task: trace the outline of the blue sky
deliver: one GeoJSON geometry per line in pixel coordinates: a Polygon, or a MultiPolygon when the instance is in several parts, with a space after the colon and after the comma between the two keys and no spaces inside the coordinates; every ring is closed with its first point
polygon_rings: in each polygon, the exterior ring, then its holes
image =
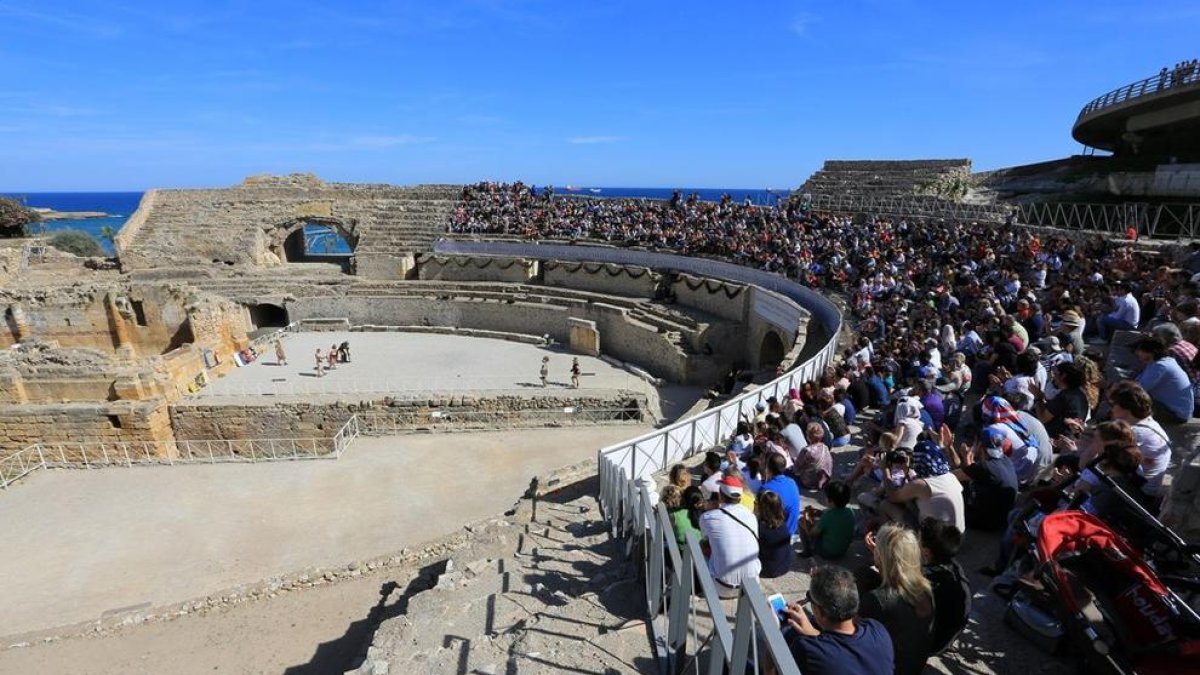
{"type": "Polygon", "coordinates": [[[766,2],[548,2],[520,0],[209,2],[0,0],[0,191],[105,190],[228,185],[254,173],[312,171],[332,180],[404,183],[514,179],[563,185],[727,187],[795,187],[826,158],[971,157],[980,170],[1058,157],[1081,150],[1068,133],[1078,109],[1093,97],[1181,60],[1200,57],[1200,5],[1193,0],[987,3],[893,0],[766,2]]]}

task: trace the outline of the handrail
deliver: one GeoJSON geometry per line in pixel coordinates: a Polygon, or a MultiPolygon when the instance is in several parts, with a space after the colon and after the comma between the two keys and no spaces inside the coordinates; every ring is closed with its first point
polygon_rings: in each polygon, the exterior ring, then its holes
{"type": "Polygon", "coordinates": [[[1076,125],[1086,116],[1129,101],[1166,92],[1176,92],[1182,89],[1200,85],[1200,67],[1192,66],[1163,71],[1155,75],[1118,88],[1094,99],[1084,106],[1077,117],[1076,125]]]}
{"type": "Polygon", "coordinates": [[[836,305],[815,291],[774,273],[725,262],[647,251],[576,245],[444,240],[437,241],[434,252],[479,255],[502,255],[544,259],[635,264],[660,269],[670,269],[764,287],[797,301],[822,326],[825,341],[816,355],[775,380],[700,414],[598,451],[599,505],[612,535],[625,540],[627,553],[641,552],[641,573],[646,585],[646,609],[654,643],[666,660],[679,666],[686,657],[689,628],[695,629],[695,617],[689,618],[695,580],[699,579],[705,603],[714,616],[710,635],[697,646],[709,645],[709,672],[738,671],[753,649],[757,666],[761,634],[768,658],[784,673],[798,673],[761,591],[751,585],[740,592],[735,624],[731,630],[694,536],[680,552],[662,507],[653,507],[646,480],[672,463],[720,444],[760,401],[772,396],[782,398],[789,389],[816,378],[834,358],[843,319],[836,305]]]}

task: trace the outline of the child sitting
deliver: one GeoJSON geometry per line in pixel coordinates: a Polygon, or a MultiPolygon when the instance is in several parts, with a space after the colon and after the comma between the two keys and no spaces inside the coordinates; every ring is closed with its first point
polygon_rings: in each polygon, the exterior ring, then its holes
{"type": "Polygon", "coordinates": [[[844,482],[835,480],[828,483],[823,490],[831,506],[823,512],[811,506],[805,508],[800,524],[800,532],[804,550],[801,555],[809,558],[815,553],[826,559],[835,559],[843,556],[854,539],[856,524],[854,513],[847,507],[851,493],[850,486],[844,482]]]}

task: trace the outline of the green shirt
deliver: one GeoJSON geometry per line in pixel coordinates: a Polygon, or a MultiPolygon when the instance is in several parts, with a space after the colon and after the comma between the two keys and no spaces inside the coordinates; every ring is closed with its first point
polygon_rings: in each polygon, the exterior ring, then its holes
{"type": "Polygon", "coordinates": [[[827,509],[820,517],[817,525],[820,536],[820,556],[827,558],[838,558],[844,555],[855,537],[856,521],[853,511],[847,507],[827,509]]]}
{"type": "Polygon", "coordinates": [[[687,532],[692,532],[699,541],[703,539],[701,532],[691,522],[687,508],[680,508],[670,511],[671,520],[677,542],[681,548],[686,545],[685,537],[687,532]]]}

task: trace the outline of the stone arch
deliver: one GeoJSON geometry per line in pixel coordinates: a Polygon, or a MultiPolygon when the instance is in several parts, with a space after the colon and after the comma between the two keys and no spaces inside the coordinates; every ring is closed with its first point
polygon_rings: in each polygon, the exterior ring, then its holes
{"type": "Polygon", "coordinates": [[[267,231],[267,249],[279,263],[298,262],[309,262],[313,260],[306,254],[304,246],[304,227],[309,224],[325,226],[337,233],[348,245],[352,257],[359,241],[356,221],[346,221],[342,219],[323,216],[304,216],[290,219],[278,224],[267,231]]]}
{"type": "Polygon", "coordinates": [[[272,303],[260,303],[248,306],[251,321],[255,329],[259,329],[277,327],[284,327],[288,325],[289,321],[288,313],[285,307],[272,303]]]}
{"type": "Polygon", "coordinates": [[[783,360],[786,355],[787,351],[785,344],[779,333],[773,330],[768,330],[764,335],[760,347],[758,357],[758,363],[760,368],[776,367],[783,360]]]}

